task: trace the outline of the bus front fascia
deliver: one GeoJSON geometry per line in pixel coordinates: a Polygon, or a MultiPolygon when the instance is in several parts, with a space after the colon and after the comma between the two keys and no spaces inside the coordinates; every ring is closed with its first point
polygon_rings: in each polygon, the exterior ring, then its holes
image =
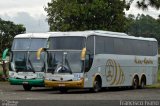
{"type": "MultiPolygon", "coordinates": [[[[73,81],[67,81],[63,82],[59,81],[51,81],[46,79],[45,82],[45,86],[48,87],[52,87],[50,86],[55,87],[59,87],[64,85],[64,87],[71,88],[83,88],[84,86],[84,78],[79,79],[81,80],[73,81]]],[[[86,48],[83,48],[81,52],[80,58],[82,62],[82,67],[83,73],[85,71],[85,67],[86,53],[86,48]]],[[[45,48],[39,48],[36,55],[38,60],[39,59],[40,59],[42,51],[43,52],[47,52],[47,49],[45,48]]]]}

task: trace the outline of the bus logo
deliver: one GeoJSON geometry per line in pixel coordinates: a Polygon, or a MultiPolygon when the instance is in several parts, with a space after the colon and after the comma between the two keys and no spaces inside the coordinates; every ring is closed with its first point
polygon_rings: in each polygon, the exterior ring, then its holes
{"type": "Polygon", "coordinates": [[[106,72],[107,82],[109,82],[111,86],[112,85],[118,85],[119,83],[119,85],[124,83],[125,78],[124,73],[119,63],[114,60],[110,59],[108,61],[107,59],[106,66],[106,72]]]}
{"type": "Polygon", "coordinates": [[[60,80],[62,81],[63,79],[61,76],[60,80]]]}

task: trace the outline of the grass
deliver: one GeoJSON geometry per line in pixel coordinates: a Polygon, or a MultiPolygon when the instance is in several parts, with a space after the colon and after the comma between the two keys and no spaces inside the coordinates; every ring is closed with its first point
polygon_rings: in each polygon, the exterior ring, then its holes
{"type": "Polygon", "coordinates": [[[1,77],[3,73],[0,69],[0,75],[1,77]]]}
{"type": "Polygon", "coordinates": [[[160,83],[160,67],[159,65],[158,74],[158,83],[160,83]]]}
{"type": "MultiPolygon", "coordinates": [[[[0,70],[0,81],[7,81],[9,80],[4,80],[3,76],[3,72],[4,71],[0,70]]],[[[7,70],[7,75],[9,75],[9,72],[7,70]]]]}
{"type": "MultiPolygon", "coordinates": [[[[157,79],[157,83],[156,84],[145,86],[148,88],[160,88],[160,64],[158,68],[158,72],[157,75],[158,73],[157,79]]],[[[159,61],[160,63],[160,60],[159,61]]]]}
{"type": "Polygon", "coordinates": [[[4,80],[2,78],[3,73],[0,69],[0,81],[4,80]]]}
{"type": "Polygon", "coordinates": [[[155,84],[146,86],[148,88],[160,88],[160,83],[155,84]]]}

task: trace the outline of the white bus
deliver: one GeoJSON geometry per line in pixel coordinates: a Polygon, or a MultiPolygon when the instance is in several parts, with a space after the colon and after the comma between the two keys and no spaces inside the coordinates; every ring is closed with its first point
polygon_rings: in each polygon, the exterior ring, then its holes
{"type": "Polygon", "coordinates": [[[104,31],[82,31],[78,32],[61,32],[56,34],[52,34],[49,38],[49,48],[46,50],[48,55],[47,58],[47,70],[45,80],[45,87],[54,87],[59,88],[60,92],[65,92],[71,88],[88,88],[94,91],[94,92],[98,92],[103,87],[114,87],[131,86],[135,89],[139,87],[144,88],[144,86],[156,83],[157,79],[158,61],[158,51],[157,53],[158,47],[157,40],[153,38],[148,38],[129,36],[127,34],[123,33],[104,31]]]}
{"type": "Polygon", "coordinates": [[[11,50],[10,58],[9,73],[9,80],[11,85],[23,85],[24,90],[31,90],[32,87],[44,87],[44,72],[46,67],[45,66],[45,53],[42,54],[40,60],[37,60],[36,55],[36,51],[41,47],[42,47],[46,48],[48,43],[48,38],[50,34],[44,33],[29,33],[25,34],[20,34],[15,36],[14,39],[11,50]]]}

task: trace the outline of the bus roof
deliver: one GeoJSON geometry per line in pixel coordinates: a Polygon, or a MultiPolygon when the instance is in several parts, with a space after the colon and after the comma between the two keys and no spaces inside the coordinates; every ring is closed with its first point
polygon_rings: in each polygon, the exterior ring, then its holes
{"type": "Polygon", "coordinates": [[[49,38],[50,34],[48,33],[27,33],[25,34],[19,34],[14,37],[15,38],[49,38]]]}
{"type": "Polygon", "coordinates": [[[51,33],[50,32],[51,36],[49,37],[57,37],[72,36],[76,36],[87,37],[92,35],[101,36],[115,37],[120,38],[134,39],[141,40],[156,41],[158,41],[154,38],[150,38],[140,37],[130,36],[125,33],[114,32],[108,31],[96,30],[92,30],[90,31],[79,31],[65,32],[51,33]]]}

